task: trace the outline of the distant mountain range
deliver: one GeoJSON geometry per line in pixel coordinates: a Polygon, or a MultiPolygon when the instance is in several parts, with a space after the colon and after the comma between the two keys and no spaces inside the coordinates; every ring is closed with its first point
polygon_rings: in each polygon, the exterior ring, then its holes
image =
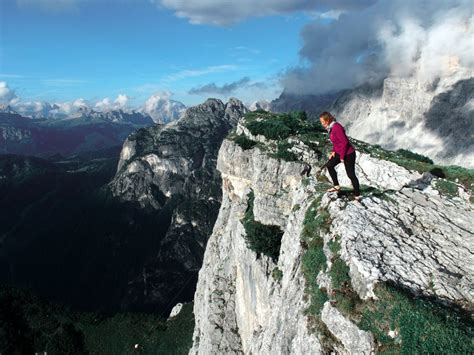
{"type": "Polygon", "coordinates": [[[143,106],[139,111],[150,116],[156,123],[167,123],[178,119],[183,116],[186,110],[186,106],[182,103],[178,101],[172,100],[167,97],[163,97],[159,95],[153,95],[145,102],[143,106]]]}
{"type": "MultiPolygon", "coordinates": [[[[221,176],[216,170],[217,154],[223,139],[248,110],[239,100],[231,99],[227,104],[215,99],[208,99],[205,103],[188,109],[184,118],[166,125],[155,124],[137,130],[128,136],[123,146],[80,153],[66,157],[52,156],[47,159],[22,155],[0,154],[0,279],[0,283],[26,287],[52,300],[61,301],[78,309],[108,311],[127,310],[152,311],[158,314],[168,314],[175,302],[191,301],[207,241],[218,213],[221,199],[221,176]]],[[[30,119],[11,113],[3,113],[3,122],[10,120],[25,128],[17,128],[18,139],[32,139],[28,132],[36,135],[30,119]]],[[[133,125],[111,122],[104,129],[133,125]]],[[[91,129],[89,124],[77,124],[74,129],[84,128],[91,129]]],[[[82,120],[104,120],[90,115],[82,120]]],[[[68,132],[70,127],[60,133],[68,132]]]]}
{"type": "Polygon", "coordinates": [[[115,103],[103,106],[96,104],[93,108],[89,103],[82,99],[78,99],[71,103],[52,103],[39,101],[35,102],[21,102],[15,103],[10,106],[0,105],[0,111],[11,113],[17,113],[25,117],[36,119],[45,119],[56,120],[80,117],[84,115],[89,116],[98,116],[105,117],[115,122],[123,120],[123,116],[127,120],[133,116],[136,118],[141,116],[145,117],[149,117],[156,123],[167,123],[178,119],[184,115],[187,107],[182,103],[175,100],[171,100],[167,94],[163,95],[156,94],[148,98],[142,106],[136,109],[129,109],[122,105],[115,103]]]}
{"type": "Polygon", "coordinates": [[[0,111],[0,154],[17,154],[44,157],[55,154],[68,155],[86,151],[108,148],[121,145],[128,135],[138,128],[154,125],[152,118],[139,112],[126,112],[122,110],[103,112],[99,112],[88,109],[81,109],[71,117],[60,119],[39,118],[35,119],[25,117],[17,113],[9,106],[1,106],[0,111]]]}

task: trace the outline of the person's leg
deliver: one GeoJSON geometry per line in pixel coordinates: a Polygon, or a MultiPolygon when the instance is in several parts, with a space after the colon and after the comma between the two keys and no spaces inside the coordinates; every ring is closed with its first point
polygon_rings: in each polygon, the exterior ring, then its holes
{"type": "Polygon", "coordinates": [[[354,193],[355,197],[360,195],[360,190],[358,178],[356,176],[355,171],[355,167],[356,153],[354,150],[354,152],[346,156],[344,160],[344,163],[347,175],[351,181],[352,184],[354,189],[354,193]]]}
{"type": "Polygon", "coordinates": [[[337,174],[335,168],[336,165],[340,163],[340,159],[338,154],[335,155],[335,156],[330,159],[326,165],[327,168],[333,182],[334,186],[339,186],[339,181],[338,183],[337,174]]]}

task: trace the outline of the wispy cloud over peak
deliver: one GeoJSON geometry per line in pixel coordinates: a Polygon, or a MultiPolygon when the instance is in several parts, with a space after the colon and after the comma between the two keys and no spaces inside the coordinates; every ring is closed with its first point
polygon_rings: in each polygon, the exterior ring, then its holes
{"type": "Polygon", "coordinates": [[[249,77],[244,77],[239,80],[219,86],[214,83],[210,83],[202,86],[193,88],[189,90],[189,94],[205,95],[208,94],[216,94],[220,95],[227,96],[231,94],[240,89],[247,88],[254,88],[263,89],[267,87],[266,83],[260,82],[252,82],[249,77]]]}

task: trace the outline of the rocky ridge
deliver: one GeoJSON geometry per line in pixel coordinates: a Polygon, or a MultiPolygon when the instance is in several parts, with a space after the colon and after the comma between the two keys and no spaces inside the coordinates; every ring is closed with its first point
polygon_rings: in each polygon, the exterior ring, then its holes
{"type": "MultiPolygon", "coordinates": [[[[326,144],[320,133],[309,136],[302,129],[277,141],[269,138],[273,133],[261,128],[259,133],[248,121],[263,122],[272,118],[270,114],[257,113],[241,122],[235,134],[224,140],[218,155],[217,166],[222,176],[222,205],[205,253],[195,296],[194,311],[196,322],[190,354],[233,353],[257,354],[318,353],[333,351],[344,353],[365,353],[410,346],[406,325],[398,318],[391,323],[386,314],[367,324],[365,317],[380,309],[391,309],[396,302],[405,302],[415,315],[421,314],[414,297],[434,299],[435,303],[469,312],[473,310],[474,248],[472,191],[473,171],[460,169],[469,177],[449,180],[437,177],[433,173],[417,171],[384,159],[359,141],[356,170],[363,188],[363,201],[359,203],[325,192],[328,176],[320,175],[317,167],[322,165],[326,144]],[[246,240],[247,231],[242,221],[248,207],[250,191],[254,193],[253,212],[255,220],[265,225],[279,226],[283,232],[278,261],[250,249],[246,240]],[[302,177],[303,162],[313,165],[313,174],[308,178],[302,177]],[[281,155],[282,140],[287,153],[281,155]]],[[[472,327],[459,327],[466,334],[459,343],[468,345],[472,327]]],[[[436,332],[440,342],[444,341],[441,330],[436,332]]],[[[346,177],[339,165],[339,177],[346,177]]],[[[340,182],[347,185],[347,177],[340,182]]]]}
{"type": "Polygon", "coordinates": [[[379,144],[388,149],[397,149],[402,147],[430,157],[436,162],[444,164],[458,164],[469,168],[474,168],[474,111],[472,107],[474,100],[474,79],[471,72],[441,78],[434,82],[420,82],[415,78],[387,77],[381,87],[375,86],[372,90],[362,87],[343,93],[331,106],[330,111],[347,126],[349,134],[355,138],[363,140],[373,144],[379,144]]]}
{"type": "Polygon", "coordinates": [[[162,219],[162,231],[157,231],[152,255],[144,264],[143,269],[129,281],[129,303],[151,304],[156,303],[165,304],[174,299],[180,289],[185,302],[191,300],[207,240],[212,231],[212,227],[217,215],[221,199],[221,178],[216,169],[217,153],[223,139],[247,110],[241,102],[232,98],[226,104],[216,99],[208,99],[205,103],[189,108],[181,119],[166,125],[158,125],[138,130],[127,138],[123,145],[116,175],[109,185],[113,195],[123,201],[133,203],[146,210],[156,218],[162,219]]]}

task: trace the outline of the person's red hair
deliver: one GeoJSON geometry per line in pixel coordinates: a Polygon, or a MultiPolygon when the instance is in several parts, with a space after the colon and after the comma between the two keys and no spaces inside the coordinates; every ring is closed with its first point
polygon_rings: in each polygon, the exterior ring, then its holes
{"type": "Polygon", "coordinates": [[[330,113],[326,111],[324,111],[324,112],[320,114],[320,118],[324,120],[325,122],[329,124],[334,121],[335,121],[335,117],[330,113]]]}

